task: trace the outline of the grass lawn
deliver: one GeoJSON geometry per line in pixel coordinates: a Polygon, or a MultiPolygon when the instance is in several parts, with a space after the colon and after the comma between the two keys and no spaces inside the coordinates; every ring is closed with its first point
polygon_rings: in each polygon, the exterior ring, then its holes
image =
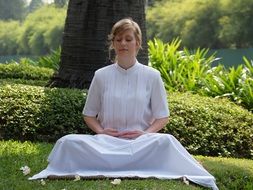
{"type": "MultiPolygon", "coordinates": [[[[34,174],[39,172],[47,166],[47,157],[53,146],[52,144],[24,142],[25,143],[14,141],[0,141],[0,190],[34,190],[45,189],[60,190],[65,189],[65,190],[110,189],[150,190],[188,190],[208,189],[193,184],[187,185],[180,180],[137,179],[139,180],[122,179],[121,184],[117,185],[111,184],[112,179],[94,180],[82,180],[78,181],[68,180],[45,180],[45,185],[41,184],[40,180],[29,181],[28,178],[34,174]],[[21,166],[24,166],[27,165],[31,168],[31,173],[26,176],[19,170],[21,166]]],[[[195,156],[196,159],[201,162],[206,169],[213,175],[216,177],[218,188],[223,189],[234,190],[238,189],[245,190],[253,190],[253,160],[228,158],[195,156]]]]}

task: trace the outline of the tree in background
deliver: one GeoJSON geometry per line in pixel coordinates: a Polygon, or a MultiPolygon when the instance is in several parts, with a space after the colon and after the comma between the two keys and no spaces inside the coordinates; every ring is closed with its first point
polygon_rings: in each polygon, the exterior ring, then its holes
{"type": "Polygon", "coordinates": [[[26,13],[26,4],[24,0],[0,0],[0,19],[3,20],[21,20],[25,17],[26,13]]]}
{"type": "Polygon", "coordinates": [[[43,5],[44,5],[43,1],[41,0],[32,0],[29,5],[28,8],[29,13],[30,13],[41,7],[43,5]]]}
{"type": "Polygon", "coordinates": [[[87,88],[91,81],[94,74],[94,71],[108,64],[108,54],[107,37],[110,32],[111,28],[116,21],[125,17],[132,17],[140,26],[143,33],[143,50],[140,50],[138,59],[141,63],[146,64],[148,63],[148,55],[146,39],[145,18],[145,0],[102,0],[69,0],[68,9],[64,32],[63,37],[63,41],[61,55],[60,68],[58,74],[52,79],[51,86],[54,87],[87,88]]]}
{"type": "Polygon", "coordinates": [[[211,1],[189,0],[185,0],[165,1],[166,0],[157,3],[147,11],[147,19],[148,37],[151,39],[155,37],[161,39],[166,42],[171,42],[174,38],[178,37],[183,40],[181,46],[187,46],[188,48],[207,47],[211,47],[218,46],[216,30],[218,29],[217,19],[219,16],[218,6],[217,1],[211,1]]]}
{"type": "Polygon", "coordinates": [[[20,54],[43,55],[49,53],[53,49],[57,49],[61,45],[62,39],[62,34],[65,20],[66,10],[61,8],[57,8],[52,5],[48,5],[40,8],[35,11],[27,16],[22,26],[22,31],[18,39],[18,46],[19,44],[18,53],[20,54]]]}
{"type": "Polygon", "coordinates": [[[67,6],[68,0],[54,0],[54,4],[58,7],[64,7],[66,4],[67,6]]]}
{"type": "Polygon", "coordinates": [[[38,56],[47,54],[54,50],[58,49],[61,44],[64,25],[65,20],[66,16],[66,8],[56,8],[53,3],[49,5],[45,5],[28,14],[22,22],[18,21],[0,21],[0,55],[33,55],[38,56]]]}
{"type": "Polygon", "coordinates": [[[221,18],[219,20],[220,24],[220,28],[219,33],[218,35],[219,39],[224,46],[232,48],[238,48],[253,47],[253,1],[251,0],[244,0],[240,1],[226,0],[228,1],[223,0],[220,7],[223,14],[221,18]]]}
{"type": "Polygon", "coordinates": [[[0,21],[0,55],[14,55],[17,53],[18,45],[17,43],[18,37],[20,33],[20,22],[18,21],[13,21],[13,20],[8,22],[0,21]]]}
{"type": "Polygon", "coordinates": [[[147,15],[147,30],[148,38],[151,39],[155,37],[159,38],[165,42],[169,42],[178,37],[183,40],[181,45],[193,49],[198,47],[205,48],[211,48],[215,49],[224,48],[244,48],[253,47],[253,24],[252,20],[253,16],[253,0],[247,0],[238,1],[230,0],[213,0],[209,1],[197,0],[163,0],[161,1],[156,1],[153,6],[148,8],[147,15]]]}

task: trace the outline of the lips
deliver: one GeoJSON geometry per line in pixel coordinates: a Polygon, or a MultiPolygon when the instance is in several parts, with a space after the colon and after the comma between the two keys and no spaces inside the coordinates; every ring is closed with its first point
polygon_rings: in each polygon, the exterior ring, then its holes
{"type": "Polygon", "coordinates": [[[119,49],[119,51],[128,51],[128,49],[119,49]]]}

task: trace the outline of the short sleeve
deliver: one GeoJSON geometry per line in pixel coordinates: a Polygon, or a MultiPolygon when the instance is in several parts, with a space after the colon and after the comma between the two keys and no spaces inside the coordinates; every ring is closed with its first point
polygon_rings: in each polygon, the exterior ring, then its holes
{"type": "Polygon", "coordinates": [[[100,112],[101,106],[101,87],[98,77],[95,72],[95,74],[92,80],[90,87],[88,91],[88,94],[84,108],[82,114],[88,116],[95,116],[100,112]]]}
{"type": "Polygon", "coordinates": [[[169,114],[169,109],[168,104],[166,91],[162,80],[159,72],[156,76],[155,74],[155,78],[152,84],[151,99],[151,110],[154,118],[157,119],[165,117],[168,117],[170,113],[169,114]]]}

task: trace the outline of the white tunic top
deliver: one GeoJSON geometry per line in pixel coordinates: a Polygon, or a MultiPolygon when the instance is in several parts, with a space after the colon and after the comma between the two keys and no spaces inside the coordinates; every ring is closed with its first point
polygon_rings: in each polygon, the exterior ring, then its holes
{"type": "Polygon", "coordinates": [[[167,101],[166,93],[159,71],[136,62],[132,67],[126,70],[120,67],[117,63],[107,66],[96,71],[90,87],[87,99],[86,104],[83,110],[83,114],[89,116],[95,116],[97,115],[102,127],[107,128],[114,128],[120,131],[125,130],[144,130],[148,128],[155,118],[156,119],[169,116],[169,111],[167,101]]]}
{"type": "MultiPolygon", "coordinates": [[[[161,179],[176,179],[184,177],[200,185],[210,187],[214,190],[218,189],[215,183],[215,178],[204,169],[187,151],[176,138],[169,134],[147,133],[135,139],[126,139],[118,138],[103,134],[93,135],[71,134],[58,139],[48,158],[49,163],[46,169],[28,179],[37,179],[51,177],[58,178],[78,175],[82,177],[97,177],[101,176],[118,178],[125,177],[139,177],[144,178],[155,177],[161,179]]],[[[153,119],[167,117],[169,114],[165,90],[159,72],[149,67],[140,64],[136,62],[133,67],[127,70],[122,69],[117,63],[103,68],[96,72],[90,88],[83,114],[89,116],[97,116],[101,123],[102,127],[111,127],[121,130],[128,130],[135,129],[144,130],[148,128],[153,119]]]]}

